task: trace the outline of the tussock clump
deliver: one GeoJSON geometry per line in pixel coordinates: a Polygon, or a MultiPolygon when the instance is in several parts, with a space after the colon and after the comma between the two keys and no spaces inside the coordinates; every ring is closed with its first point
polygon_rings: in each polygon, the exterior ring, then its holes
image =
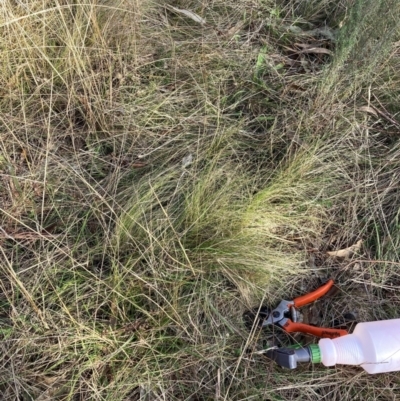
{"type": "MultiPolygon", "coordinates": [[[[255,351],[271,343],[277,332],[250,332],[243,323],[243,312],[262,303],[270,306],[318,287],[327,278],[335,278],[341,291],[304,312],[306,322],[327,326],[341,323],[348,312],[361,321],[396,317],[398,306],[398,142],[399,24],[397,2],[360,0],[344,2],[322,1],[243,1],[237,4],[224,1],[186,2],[123,1],[118,2],[4,1],[0,13],[0,329],[1,347],[0,392],[3,400],[115,400],[302,399],[329,398],[352,399],[393,399],[390,390],[399,384],[394,374],[368,377],[355,368],[303,366],[294,373],[282,370],[255,351]],[[329,256],[326,252],[347,248],[363,239],[363,244],[349,260],[329,256]]],[[[283,344],[310,340],[278,334],[283,344]]]]}

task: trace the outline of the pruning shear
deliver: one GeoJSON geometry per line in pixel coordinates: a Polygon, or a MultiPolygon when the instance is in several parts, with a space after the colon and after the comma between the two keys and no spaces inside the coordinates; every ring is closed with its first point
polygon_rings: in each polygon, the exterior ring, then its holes
{"type": "Polygon", "coordinates": [[[271,311],[268,309],[263,307],[258,309],[254,309],[251,314],[244,317],[252,319],[252,326],[255,321],[258,327],[263,328],[273,325],[276,325],[280,327],[288,333],[299,332],[312,335],[323,338],[335,338],[349,334],[346,330],[331,328],[323,328],[309,325],[298,322],[299,314],[296,308],[299,308],[312,302],[322,297],[330,290],[334,283],[333,280],[329,280],[327,283],[312,292],[296,298],[290,301],[282,300],[276,308],[271,311]]]}

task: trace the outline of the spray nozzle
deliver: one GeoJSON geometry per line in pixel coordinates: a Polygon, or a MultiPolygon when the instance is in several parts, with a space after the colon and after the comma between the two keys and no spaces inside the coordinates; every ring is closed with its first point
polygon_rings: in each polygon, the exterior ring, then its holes
{"type": "Polygon", "coordinates": [[[295,369],[298,362],[306,362],[317,363],[321,362],[321,355],[320,350],[318,345],[314,344],[306,347],[294,348],[276,348],[268,350],[265,354],[267,357],[275,361],[279,366],[290,369],[295,369]]]}

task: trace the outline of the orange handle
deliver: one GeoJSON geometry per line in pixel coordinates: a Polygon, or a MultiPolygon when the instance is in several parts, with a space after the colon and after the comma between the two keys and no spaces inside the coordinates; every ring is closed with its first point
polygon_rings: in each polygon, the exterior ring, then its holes
{"type": "Polygon", "coordinates": [[[312,292],[302,296],[298,297],[293,300],[295,308],[296,307],[300,307],[310,303],[321,297],[327,293],[333,285],[334,283],[332,279],[325,284],[319,288],[312,292]]]}
{"type": "Polygon", "coordinates": [[[282,326],[288,332],[299,332],[316,336],[322,338],[335,338],[349,334],[346,330],[341,329],[325,328],[316,327],[301,323],[296,323],[289,320],[282,326]]]}

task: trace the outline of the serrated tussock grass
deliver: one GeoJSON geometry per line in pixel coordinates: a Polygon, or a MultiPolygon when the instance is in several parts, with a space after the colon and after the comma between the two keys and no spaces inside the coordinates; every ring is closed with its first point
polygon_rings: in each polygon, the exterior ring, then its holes
{"type": "Polygon", "coordinates": [[[351,313],[360,321],[398,317],[399,179],[399,24],[400,4],[394,0],[310,1],[176,1],[2,1],[0,13],[0,361],[0,395],[2,400],[188,400],[261,400],[368,399],[391,400],[400,382],[394,373],[369,377],[357,368],[304,366],[293,372],[282,370],[255,351],[279,341],[284,344],[310,342],[310,338],[268,331],[248,330],[242,316],[246,310],[263,305],[270,306],[313,289],[333,277],[341,290],[303,312],[306,323],[330,326],[342,322],[344,314],[351,313]],[[325,252],[345,248],[363,239],[363,248],[348,261],[329,257],[325,252]]]}

